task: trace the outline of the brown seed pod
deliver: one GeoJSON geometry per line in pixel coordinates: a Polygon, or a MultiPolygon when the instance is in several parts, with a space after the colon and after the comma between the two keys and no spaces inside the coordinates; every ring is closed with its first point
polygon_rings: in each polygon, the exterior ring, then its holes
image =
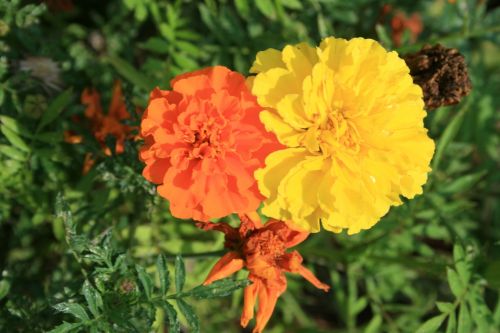
{"type": "Polygon", "coordinates": [[[457,49],[443,47],[442,45],[438,44],[434,46],[426,45],[419,52],[405,55],[403,58],[410,69],[410,73],[415,83],[421,87],[423,91],[425,104],[427,109],[434,109],[443,106],[453,105],[459,103],[464,96],[468,95],[472,88],[471,82],[469,78],[466,63],[464,58],[457,49]]]}

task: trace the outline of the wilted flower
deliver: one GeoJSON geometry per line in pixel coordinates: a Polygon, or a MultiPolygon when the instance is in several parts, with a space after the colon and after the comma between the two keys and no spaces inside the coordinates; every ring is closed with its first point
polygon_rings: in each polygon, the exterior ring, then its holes
{"type": "Polygon", "coordinates": [[[59,90],[62,84],[60,76],[60,69],[57,63],[51,59],[46,57],[27,57],[26,59],[20,61],[20,70],[29,72],[33,77],[39,80],[48,88],[55,90],[59,90]]]}
{"type": "Polygon", "coordinates": [[[472,85],[468,75],[467,65],[464,56],[460,54],[458,50],[453,48],[447,48],[439,44],[433,46],[427,45],[422,48],[419,52],[405,55],[404,59],[410,69],[414,82],[422,88],[424,97],[424,101],[427,109],[434,109],[443,106],[453,105],[459,103],[463,97],[468,95],[472,89],[472,85]]]}
{"type": "MultiPolygon", "coordinates": [[[[122,122],[131,117],[127,110],[124,101],[121,88],[121,83],[116,81],[113,88],[113,96],[107,113],[104,114],[101,103],[100,94],[95,89],[85,89],[81,96],[81,102],[86,106],[85,113],[85,117],[90,123],[92,133],[103,149],[103,151],[106,155],[111,156],[112,152],[106,144],[106,138],[109,136],[113,137],[116,141],[114,149],[116,154],[120,154],[124,152],[124,144],[127,139],[132,139],[134,136],[133,132],[134,128],[122,122]]],[[[81,143],[82,137],[68,130],[65,134],[65,141],[69,143],[81,143]]],[[[87,154],[84,165],[84,174],[88,171],[94,163],[94,159],[87,154]]]]}
{"type": "Polygon", "coordinates": [[[158,193],[170,201],[170,208],[173,215],[180,218],[192,218],[202,221],[225,216],[232,213],[244,213],[257,209],[262,199],[253,176],[255,170],[264,165],[264,160],[269,152],[280,147],[273,134],[266,132],[258,117],[261,109],[247,87],[243,76],[222,66],[216,66],[178,76],[171,81],[172,90],[166,91],[155,89],[151,94],[149,103],[141,124],[141,133],[145,140],[145,145],[141,150],[140,157],[146,164],[143,174],[146,179],[158,184],[158,193]]]}
{"type": "Polygon", "coordinates": [[[227,277],[244,268],[249,271],[248,279],[252,281],[251,285],[244,289],[244,306],[241,318],[241,324],[244,328],[254,316],[254,308],[258,299],[258,307],[256,317],[256,323],[253,333],[262,332],[273,312],[278,298],[287,288],[286,272],[296,273],[302,276],[316,287],[325,291],[329,291],[329,286],[320,282],[311,271],[302,265],[303,258],[297,251],[287,252],[287,249],[304,241],[309,234],[305,232],[301,232],[290,229],[286,223],[276,220],[270,220],[264,226],[260,221],[260,217],[255,213],[240,216],[241,223],[239,228],[234,228],[225,223],[199,223],[199,227],[205,230],[216,230],[225,233],[225,245],[230,251],[221,258],[212,269],[204,283],[206,285],[223,278],[227,277]]]}
{"type": "Polygon", "coordinates": [[[426,116],[420,87],[414,84],[404,61],[394,52],[388,52],[374,40],[358,38],[350,40],[326,38],[317,49],[304,44],[288,45],[281,51],[270,49],[259,53],[250,71],[257,74],[253,81],[252,91],[266,110],[261,113],[261,119],[268,130],[272,131],[287,148],[273,152],[266,158],[266,166],[255,173],[262,194],[267,198],[264,203],[263,214],[274,218],[294,222],[298,227],[314,232],[319,231],[321,222],[325,229],[339,233],[345,227],[350,234],[372,227],[394,205],[402,204],[400,195],[410,198],[422,192],[422,186],[426,181],[435,144],[427,135],[422,119],[426,116]]]}

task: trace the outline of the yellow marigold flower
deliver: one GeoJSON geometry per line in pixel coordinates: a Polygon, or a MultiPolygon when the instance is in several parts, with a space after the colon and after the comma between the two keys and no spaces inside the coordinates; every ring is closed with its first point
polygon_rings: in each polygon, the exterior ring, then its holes
{"type": "Polygon", "coordinates": [[[248,80],[258,101],[266,110],[259,115],[267,130],[276,134],[280,142],[288,147],[271,153],[266,160],[266,166],[255,173],[260,190],[265,197],[263,213],[279,220],[293,220],[297,227],[313,232],[319,232],[321,222],[325,229],[338,233],[345,228],[351,234],[370,228],[394,205],[401,204],[400,195],[411,198],[420,193],[430,171],[429,164],[434,151],[434,143],[427,135],[423,120],[426,115],[420,87],[414,84],[404,61],[394,52],[388,52],[374,40],[358,38],[348,40],[331,38],[325,38],[317,49],[304,44],[286,46],[282,51],[271,49],[259,52],[250,71],[258,75],[248,80]]]}

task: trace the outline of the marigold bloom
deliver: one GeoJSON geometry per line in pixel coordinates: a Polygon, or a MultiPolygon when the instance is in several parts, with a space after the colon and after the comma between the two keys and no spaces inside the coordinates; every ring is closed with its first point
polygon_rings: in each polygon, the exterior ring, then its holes
{"type": "Polygon", "coordinates": [[[272,131],[287,148],[271,153],[266,160],[266,166],[255,173],[262,194],[267,198],[264,203],[263,214],[277,219],[293,221],[300,228],[314,232],[319,231],[321,222],[325,229],[339,233],[345,227],[350,234],[372,227],[393,205],[401,204],[400,195],[410,198],[422,192],[421,186],[425,183],[435,145],[423,125],[423,119],[426,115],[420,87],[414,84],[404,61],[394,52],[388,52],[374,40],[358,38],[350,40],[326,38],[317,49],[304,44],[286,46],[282,51],[271,49],[258,53],[250,72],[256,73],[252,90],[261,105],[267,109],[260,117],[268,130],[272,131]]]}
{"type": "Polygon", "coordinates": [[[170,208],[173,215],[180,218],[191,218],[201,221],[222,217],[234,213],[245,213],[256,209],[263,198],[259,193],[253,174],[256,169],[264,165],[264,160],[268,153],[280,147],[274,135],[265,131],[264,127],[259,120],[259,113],[261,109],[247,87],[243,76],[222,66],[216,66],[178,76],[171,81],[172,90],[167,91],[156,89],[151,93],[149,104],[141,124],[141,133],[145,140],[145,144],[140,153],[140,157],[146,164],[143,174],[145,178],[158,185],[158,193],[170,201],[170,208]]]}
{"type": "Polygon", "coordinates": [[[244,289],[244,306],[240,324],[245,328],[254,315],[254,308],[258,298],[258,307],[256,317],[256,325],[253,331],[255,333],[262,332],[273,312],[278,298],[287,289],[287,281],[284,272],[298,273],[316,287],[325,291],[329,291],[329,286],[320,282],[311,271],[302,265],[302,256],[296,251],[286,253],[287,249],[300,243],[306,239],[309,233],[296,231],[292,229],[284,222],[272,219],[263,226],[259,217],[255,212],[247,215],[240,215],[241,223],[239,228],[234,228],[225,223],[199,223],[199,227],[205,230],[218,230],[225,234],[225,247],[231,250],[220,259],[212,269],[204,283],[206,285],[220,279],[225,278],[246,267],[249,272],[248,279],[252,281],[251,285],[244,289]]]}
{"type": "MultiPolygon", "coordinates": [[[[120,81],[116,81],[113,88],[113,94],[108,113],[104,114],[101,104],[100,95],[95,89],[86,89],[82,92],[81,101],[86,107],[84,115],[90,123],[92,133],[103,149],[103,151],[106,155],[111,156],[111,150],[106,145],[106,139],[108,135],[114,137],[116,141],[115,148],[115,153],[120,154],[124,152],[124,144],[126,140],[135,137],[132,133],[134,127],[122,123],[122,121],[130,118],[130,115],[126,109],[122,93],[120,81]]],[[[65,131],[65,142],[76,144],[82,142],[82,137],[73,133],[72,131],[65,131]]],[[[91,168],[94,163],[93,157],[87,155],[85,159],[84,174],[91,168]]],[[[77,118],[75,121],[79,121],[77,118]]]]}

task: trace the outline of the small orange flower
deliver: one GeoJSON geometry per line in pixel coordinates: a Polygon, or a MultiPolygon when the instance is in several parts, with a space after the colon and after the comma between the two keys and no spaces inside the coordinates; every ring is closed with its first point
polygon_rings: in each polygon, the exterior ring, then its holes
{"type": "MultiPolygon", "coordinates": [[[[93,89],[85,89],[81,96],[81,102],[87,107],[84,114],[90,123],[92,133],[103,149],[103,151],[107,156],[111,156],[111,150],[106,145],[106,139],[109,134],[116,139],[115,150],[116,154],[120,154],[124,152],[124,144],[126,140],[135,137],[131,132],[135,129],[128,125],[123,124],[122,121],[130,118],[130,114],[127,112],[122,93],[120,81],[116,81],[113,88],[113,94],[108,113],[106,114],[103,112],[99,93],[93,89]]],[[[82,137],[73,133],[72,131],[66,131],[64,134],[66,142],[75,144],[82,142],[82,137]]],[[[85,159],[84,174],[91,168],[94,163],[93,158],[88,154],[85,159]]],[[[80,120],[75,119],[76,123],[80,120]]]]}
{"type": "Polygon", "coordinates": [[[397,11],[391,20],[392,36],[393,43],[397,47],[401,46],[401,40],[405,31],[409,29],[410,35],[410,41],[415,42],[417,38],[422,32],[423,28],[421,17],[418,13],[413,13],[409,18],[402,11],[397,11]]]}
{"type": "Polygon", "coordinates": [[[269,152],[281,147],[272,133],[267,133],[259,118],[261,108],[247,87],[243,75],[221,66],[207,68],[178,76],[171,81],[172,90],[161,90],[157,88],[151,93],[148,107],[144,114],[141,125],[141,134],[144,138],[145,144],[140,153],[140,157],[146,164],[143,174],[145,178],[158,185],[158,193],[170,201],[170,208],[173,215],[179,218],[191,218],[201,221],[222,217],[232,213],[244,213],[255,210],[260,204],[262,197],[258,190],[253,174],[256,169],[264,166],[264,160],[269,152]]]}
{"type": "Polygon", "coordinates": [[[285,222],[272,219],[263,226],[257,213],[252,213],[240,216],[241,223],[239,228],[234,228],[225,223],[199,223],[198,227],[207,230],[216,230],[225,233],[225,247],[231,250],[220,259],[212,269],[205,281],[204,285],[229,276],[245,267],[249,270],[248,279],[252,281],[251,285],[244,289],[244,306],[240,324],[245,328],[254,315],[254,308],[258,298],[258,307],[256,317],[256,325],[253,332],[258,333],[262,332],[273,312],[278,298],[287,289],[287,281],[284,272],[298,273],[316,287],[325,291],[329,291],[329,286],[320,282],[311,271],[302,265],[303,257],[296,251],[286,253],[287,249],[301,243],[308,237],[309,233],[292,230],[285,222]]]}

